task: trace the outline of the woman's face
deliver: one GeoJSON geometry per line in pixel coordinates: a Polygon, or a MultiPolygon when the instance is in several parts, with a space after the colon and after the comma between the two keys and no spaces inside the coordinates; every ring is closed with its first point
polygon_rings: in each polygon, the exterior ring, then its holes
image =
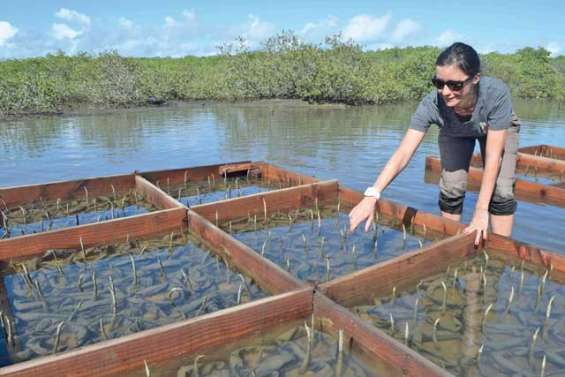
{"type": "Polygon", "coordinates": [[[455,65],[447,65],[445,66],[436,66],[436,74],[435,78],[439,81],[444,83],[448,81],[448,85],[443,85],[443,88],[438,89],[448,107],[456,107],[462,103],[462,101],[472,95],[474,86],[478,83],[480,78],[478,74],[471,78],[459,68],[455,65]],[[463,83],[462,89],[458,89],[450,88],[449,81],[463,83]]]}

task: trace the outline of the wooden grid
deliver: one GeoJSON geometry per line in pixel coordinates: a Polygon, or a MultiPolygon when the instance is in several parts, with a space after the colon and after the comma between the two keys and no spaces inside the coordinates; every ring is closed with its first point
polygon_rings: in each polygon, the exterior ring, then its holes
{"type": "MultiPolygon", "coordinates": [[[[546,185],[521,179],[516,179],[514,190],[516,198],[525,201],[537,203],[541,202],[561,207],[565,207],[565,187],[561,187],[563,184],[550,185],[546,185]]],[[[441,171],[441,162],[439,158],[431,156],[426,157],[426,169],[425,180],[429,183],[438,183],[441,171]]],[[[483,172],[482,169],[471,166],[468,172],[468,188],[472,190],[479,190],[483,172]]],[[[552,169],[561,169],[558,164],[562,162],[541,157],[531,157],[535,160],[540,172],[546,167],[548,172],[552,172],[552,169]]],[[[564,172],[565,177],[565,171],[558,170],[564,172]]]]}
{"type": "MultiPolygon", "coordinates": [[[[17,376],[43,376],[80,375],[115,376],[128,370],[142,368],[144,360],[158,362],[171,358],[206,352],[216,347],[267,331],[281,324],[303,319],[313,314],[323,323],[322,330],[333,333],[343,329],[351,345],[365,354],[389,364],[403,375],[416,376],[445,376],[449,373],[356,316],[332,300],[345,304],[355,303],[367,294],[367,285],[371,283],[371,292],[389,292],[392,286],[404,287],[445,268],[449,264],[469,258],[478,251],[473,246],[473,235],[460,235],[463,226],[458,223],[385,200],[379,200],[377,211],[383,216],[411,227],[418,234],[433,232],[447,238],[420,250],[408,253],[315,287],[296,278],[218,228],[217,222],[250,215],[267,216],[274,211],[287,211],[316,203],[334,203],[338,197],[346,205],[353,206],[362,199],[362,194],[340,186],[336,180],[320,182],[313,178],[291,172],[263,162],[246,162],[145,173],[6,189],[0,189],[0,196],[11,205],[19,205],[27,195],[32,200],[42,197],[71,197],[82,194],[83,186],[94,193],[102,193],[109,182],[121,189],[135,188],[143,192],[150,202],[163,210],[147,214],[20,237],[0,241],[0,261],[29,258],[54,248],[79,249],[81,239],[86,246],[99,245],[127,239],[143,238],[177,229],[188,229],[222,257],[228,265],[242,271],[274,296],[202,316],[54,355],[0,368],[0,375],[17,376]],[[216,178],[253,170],[269,180],[297,186],[188,208],[166,194],[152,183],[157,181],[184,182],[187,176],[202,180],[214,173],[216,178]]],[[[565,283],[565,260],[562,256],[502,237],[490,234],[487,247],[503,258],[521,258],[540,268],[553,267],[552,279],[565,283]]]]}

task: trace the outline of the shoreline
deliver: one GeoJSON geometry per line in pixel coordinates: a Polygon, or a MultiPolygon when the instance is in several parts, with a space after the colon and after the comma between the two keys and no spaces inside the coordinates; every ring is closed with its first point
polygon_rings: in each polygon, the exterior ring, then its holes
{"type": "MultiPolygon", "coordinates": [[[[208,105],[225,104],[240,106],[251,106],[255,107],[262,106],[269,107],[269,106],[285,104],[295,107],[306,107],[314,109],[323,109],[334,110],[368,106],[373,107],[381,106],[384,104],[376,105],[352,105],[341,103],[314,103],[298,99],[278,99],[251,99],[229,100],[173,100],[158,104],[145,103],[147,104],[116,106],[94,105],[79,104],[77,105],[69,105],[64,108],[51,112],[33,112],[0,116],[0,122],[5,122],[56,117],[89,116],[132,112],[150,110],[172,109],[198,105],[204,106],[208,105]]],[[[399,105],[407,102],[407,101],[388,104],[390,105],[399,105]]]]}

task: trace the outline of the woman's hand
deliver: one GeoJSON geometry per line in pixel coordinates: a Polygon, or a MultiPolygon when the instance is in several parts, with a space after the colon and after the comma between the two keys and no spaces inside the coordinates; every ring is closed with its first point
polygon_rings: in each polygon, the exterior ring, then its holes
{"type": "Polygon", "coordinates": [[[464,234],[469,234],[477,230],[477,233],[475,239],[475,245],[478,246],[482,237],[483,240],[487,240],[487,236],[489,223],[489,213],[487,209],[476,209],[472,220],[468,227],[464,229],[464,234]]]}
{"type": "Polygon", "coordinates": [[[367,232],[373,222],[376,203],[377,199],[373,197],[366,197],[354,207],[351,211],[349,215],[350,225],[349,232],[353,232],[358,225],[366,219],[365,231],[367,232]]]}

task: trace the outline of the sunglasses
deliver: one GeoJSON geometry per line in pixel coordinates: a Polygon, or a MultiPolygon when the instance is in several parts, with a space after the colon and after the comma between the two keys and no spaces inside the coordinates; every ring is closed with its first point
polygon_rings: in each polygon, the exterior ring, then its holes
{"type": "Polygon", "coordinates": [[[472,80],[473,78],[474,77],[470,77],[465,80],[461,81],[450,80],[444,81],[434,76],[431,80],[433,84],[438,90],[442,90],[446,84],[451,91],[458,91],[462,90],[466,83],[472,80]]]}

